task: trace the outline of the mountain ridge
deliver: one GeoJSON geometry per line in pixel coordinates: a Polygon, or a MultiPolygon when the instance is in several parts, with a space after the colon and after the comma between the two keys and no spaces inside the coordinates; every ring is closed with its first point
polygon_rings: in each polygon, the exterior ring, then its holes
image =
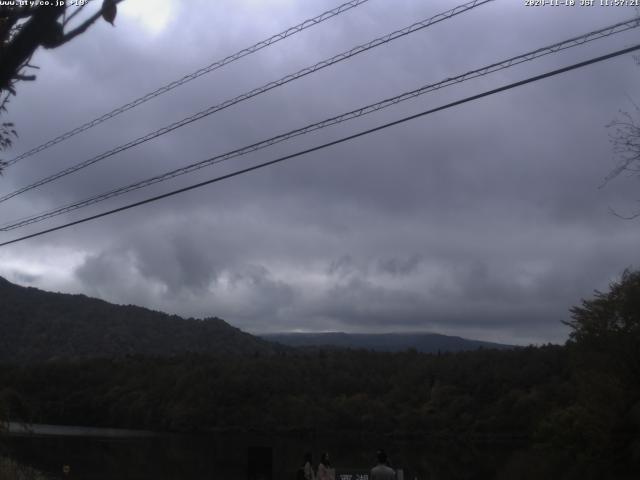
{"type": "Polygon", "coordinates": [[[364,349],[377,351],[396,352],[412,349],[424,353],[453,352],[475,350],[480,348],[495,349],[512,349],[516,346],[470,339],[460,337],[426,332],[419,332],[403,333],[399,332],[385,333],[356,333],[334,332],[303,333],[293,332],[280,332],[260,335],[263,339],[292,347],[315,347],[364,349]]]}
{"type": "Polygon", "coordinates": [[[219,317],[210,317],[202,319],[186,318],[134,305],[119,305],[81,294],[70,294],[45,291],[37,288],[20,286],[0,276],[0,362],[17,363],[39,362],[59,359],[114,358],[130,355],[171,356],[189,353],[212,355],[268,355],[291,348],[345,348],[392,352],[405,351],[411,349],[424,353],[453,352],[481,349],[507,349],[513,346],[432,333],[391,333],[377,334],[334,332],[316,333],[281,333],[252,335],[230,325],[219,317]]]}
{"type": "Polygon", "coordinates": [[[118,305],[81,294],[56,293],[14,284],[0,276],[0,362],[34,362],[63,358],[67,359],[105,357],[118,357],[138,354],[154,356],[170,356],[184,353],[221,354],[269,354],[277,350],[276,346],[240,330],[217,317],[210,317],[202,319],[185,318],[133,305],[118,305]]]}

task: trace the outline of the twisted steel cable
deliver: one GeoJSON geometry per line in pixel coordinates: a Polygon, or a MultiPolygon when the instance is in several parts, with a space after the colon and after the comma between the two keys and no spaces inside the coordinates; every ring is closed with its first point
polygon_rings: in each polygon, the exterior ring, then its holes
{"type": "Polygon", "coordinates": [[[172,82],[165,85],[130,102],[62,134],[7,161],[7,166],[13,165],[19,161],[34,155],[76,135],[87,130],[170,91],[195,79],[227,65],[244,57],[257,52],[278,42],[363,4],[370,0],[351,0],[323,13],[250,46],[172,82]]]}
{"type": "Polygon", "coordinates": [[[640,18],[634,18],[544,47],[453,77],[434,83],[426,85],[414,90],[317,122],[223,154],[219,155],[125,186],[33,216],[22,218],[0,226],[0,231],[8,231],[38,222],[85,207],[161,182],[265,148],[299,136],[369,114],[436,90],[476,78],[554,53],[629,30],[640,26],[640,18]]]}
{"type": "Polygon", "coordinates": [[[7,241],[0,243],[1,247],[19,242],[117,213],[215,183],[295,158],[386,129],[412,120],[496,94],[590,65],[636,51],[640,50],[640,43],[630,47],[551,71],[468,97],[434,108],[390,122],[304,150],[255,165],[185,187],[129,204],[97,214],[7,241]]]}
{"type": "Polygon", "coordinates": [[[305,68],[262,86],[213,106],[124,144],[44,178],[31,184],[0,197],[0,204],[16,196],[85,168],[98,162],[136,146],[151,140],[239,103],[276,88],[367,51],[428,27],[432,25],[448,19],[494,0],[474,0],[457,7],[383,36],[305,68]]]}

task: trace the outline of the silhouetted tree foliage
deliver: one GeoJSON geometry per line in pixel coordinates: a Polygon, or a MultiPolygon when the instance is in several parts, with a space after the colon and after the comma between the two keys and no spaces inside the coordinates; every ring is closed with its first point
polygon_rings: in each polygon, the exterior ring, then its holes
{"type": "Polygon", "coordinates": [[[567,322],[572,330],[567,346],[573,379],[577,392],[576,401],[568,407],[555,410],[540,427],[539,436],[555,448],[566,451],[577,466],[589,467],[593,474],[593,465],[600,465],[602,469],[594,471],[616,471],[617,466],[626,466],[640,472],[640,271],[625,271],[620,281],[612,283],[608,292],[595,292],[594,297],[571,309],[572,320],[567,322]]]}
{"type": "MultiPolygon", "coordinates": [[[[605,179],[605,184],[625,172],[635,176],[640,175],[640,106],[631,100],[632,106],[632,111],[620,110],[619,117],[614,120],[607,126],[610,130],[610,141],[613,147],[613,152],[618,158],[618,165],[609,173],[605,179]]],[[[622,215],[612,210],[615,215],[627,219],[639,218],[640,212],[636,212],[629,215],[622,215]]],[[[640,66],[640,57],[636,57],[636,58],[640,66]]]]}
{"type": "MultiPolygon", "coordinates": [[[[92,15],[80,22],[77,21],[79,15],[87,6],[98,3],[89,0],[80,2],[8,2],[0,6],[0,116],[7,112],[7,105],[11,96],[16,94],[16,84],[21,81],[33,81],[36,77],[33,72],[37,67],[30,64],[31,57],[40,46],[49,49],[60,47],[83,33],[100,18],[113,24],[116,14],[117,5],[121,0],[102,0],[101,4],[92,15]]],[[[0,150],[4,150],[12,145],[12,140],[17,134],[12,122],[1,122],[0,127],[0,150]]],[[[0,169],[5,165],[0,162],[0,169]]]]}
{"type": "Polygon", "coordinates": [[[6,430],[8,426],[8,421],[11,420],[26,422],[30,421],[30,415],[26,406],[20,394],[11,388],[5,388],[0,391],[0,433],[6,430]]]}

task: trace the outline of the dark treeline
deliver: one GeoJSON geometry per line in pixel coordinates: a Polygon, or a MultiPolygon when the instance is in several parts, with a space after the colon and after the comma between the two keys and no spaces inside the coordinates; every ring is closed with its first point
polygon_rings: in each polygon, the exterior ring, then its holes
{"type": "Polygon", "coordinates": [[[303,430],[329,431],[345,430],[411,434],[427,432],[431,435],[501,435],[520,438],[529,437],[550,408],[569,406],[575,399],[564,347],[551,346],[510,351],[482,351],[454,354],[430,355],[415,353],[379,353],[364,351],[321,351],[311,354],[285,354],[245,357],[219,357],[188,355],[171,358],[132,357],[116,360],[99,359],[75,361],[59,361],[29,366],[6,366],[0,370],[0,383],[17,394],[34,422],[187,431],[212,429],[303,430]]]}
{"type": "Polygon", "coordinates": [[[12,397],[21,414],[33,422],[178,431],[245,430],[296,432],[369,432],[436,442],[457,441],[497,443],[552,452],[557,463],[570,466],[582,474],[600,464],[601,471],[624,473],[637,466],[638,424],[628,424],[624,408],[614,402],[602,405],[607,386],[590,393],[591,386],[574,373],[572,347],[550,346],[506,351],[489,350],[441,355],[355,351],[319,351],[312,354],[291,354],[245,357],[218,357],[191,355],[169,358],[132,357],[116,360],[99,359],[55,362],[22,367],[13,365],[0,368],[0,380],[6,398],[12,397]]]}

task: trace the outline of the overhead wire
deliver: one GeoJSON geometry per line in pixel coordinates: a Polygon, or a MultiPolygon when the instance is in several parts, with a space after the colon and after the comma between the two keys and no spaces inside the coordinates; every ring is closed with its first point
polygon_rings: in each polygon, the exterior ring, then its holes
{"type": "Polygon", "coordinates": [[[640,50],[640,43],[630,47],[554,70],[474,95],[434,108],[390,122],[326,143],[233,172],[185,187],[126,205],[104,212],[64,224],[0,243],[0,247],[5,246],[100,218],[150,203],[198,188],[260,169],[333,146],[425,116],[502,92],[564,73],[629,53],[640,50]]]}
{"type": "Polygon", "coordinates": [[[604,27],[594,31],[543,47],[452,77],[415,89],[303,127],[231,151],[124,186],[44,212],[8,222],[0,226],[0,231],[8,231],[29,225],[85,207],[198,170],[202,168],[224,162],[233,158],[239,157],[305,134],[354,119],[443,88],[492,73],[554,53],[629,30],[640,26],[640,19],[638,17],[604,27]]]}
{"type": "Polygon", "coordinates": [[[129,149],[151,140],[239,103],[313,73],[362,53],[433,25],[495,0],[473,0],[399,30],[393,32],[339,54],[276,80],[262,86],[213,106],[119,146],[23,187],[0,197],[0,204],[16,196],[73,173],[129,149]]]}
{"type": "Polygon", "coordinates": [[[204,75],[214,71],[283,40],[307,29],[339,15],[365,3],[370,0],[351,0],[312,18],[306,20],[266,39],[260,41],[231,55],[212,63],[163,86],[115,109],[66,132],[27,151],[6,162],[6,166],[10,166],[24,159],[32,156],[74,136],[153,99],[204,75]]]}

